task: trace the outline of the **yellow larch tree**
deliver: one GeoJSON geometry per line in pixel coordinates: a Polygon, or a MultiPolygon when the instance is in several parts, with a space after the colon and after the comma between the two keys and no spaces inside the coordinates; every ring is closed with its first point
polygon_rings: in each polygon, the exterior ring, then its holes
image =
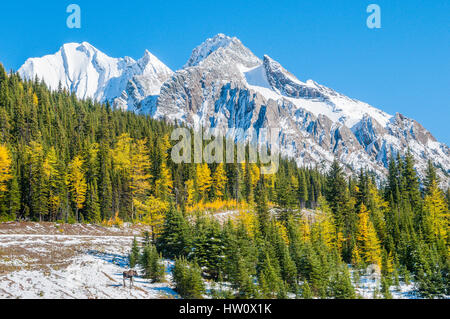
{"type": "Polygon", "coordinates": [[[56,152],[54,147],[51,147],[44,161],[43,166],[43,170],[45,178],[45,181],[47,185],[46,189],[47,193],[46,195],[48,199],[48,207],[50,214],[52,218],[56,217],[57,212],[60,206],[61,200],[60,195],[58,192],[61,180],[61,174],[58,168],[58,162],[56,152]]]}
{"type": "Polygon", "coordinates": [[[352,253],[352,265],[358,267],[360,267],[362,264],[362,260],[361,255],[359,249],[357,245],[356,244],[353,248],[352,253]]]}
{"type": "Polygon", "coordinates": [[[160,178],[155,182],[156,196],[162,200],[167,201],[168,201],[169,197],[172,192],[173,186],[173,182],[172,175],[169,168],[168,168],[165,160],[161,163],[160,170],[160,178]]]}
{"type": "Polygon", "coordinates": [[[11,174],[11,158],[9,154],[9,152],[6,146],[4,145],[0,145],[0,195],[1,197],[5,191],[6,193],[7,189],[7,182],[13,178],[11,174]]]}
{"type": "Polygon", "coordinates": [[[249,193],[249,201],[252,202],[254,201],[254,191],[258,182],[260,178],[260,169],[257,164],[253,163],[249,163],[248,172],[249,175],[248,180],[250,184],[249,187],[250,192],[249,193]]]}
{"type": "Polygon", "coordinates": [[[214,183],[213,186],[214,192],[214,196],[219,199],[223,199],[225,194],[225,189],[227,181],[226,173],[224,168],[224,164],[220,163],[217,167],[214,173],[213,178],[214,183]]]}
{"type": "Polygon", "coordinates": [[[275,224],[278,231],[281,237],[286,245],[289,245],[289,240],[288,233],[286,228],[280,221],[276,221],[275,224]]]}
{"type": "Polygon", "coordinates": [[[309,242],[311,238],[311,233],[310,224],[306,217],[302,216],[299,222],[299,230],[301,235],[302,241],[307,242],[309,242]]]}
{"type": "Polygon", "coordinates": [[[131,159],[130,186],[132,195],[133,213],[132,219],[136,217],[140,220],[145,212],[140,209],[145,201],[150,191],[151,187],[150,180],[152,176],[149,172],[150,168],[150,158],[148,149],[146,145],[146,139],[141,140],[137,140],[134,144],[131,154],[131,159]]]}
{"type": "Polygon", "coordinates": [[[253,163],[251,163],[249,168],[250,176],[250,182],[253,189],[257,186],[256,185],[260,178],[260,169],[257,164],[253,163]]]}
{"type": "Polygon", "coordinates": [[[448,236],[449,228],[449,210],[447,206],[445,198],[441,190],[437,186],[435,181],[433,181],[429,188],[428,194],[425,197],[424,205],[424,209],[425,217],[424,215],[425,222],[429,229],[429,236],[433,236],[437,239],[447,240],[448,236]]]}
{"type": "Polygon", "coordinates": [[[256,214],[254,212],[246,210],[240,210],[238,214],[233,222],[235,225],[242,224],[246,230],[248,234],[252,236],[253,238],[256,235],[258,227],[258,222],[256,214]]]}
{"type": "Polygon", "coordinates": [[[32,98],[32,102],[35,107],[38,106],[39,100],[36,94],[37,93],[33,93],[32,98]]]}
{"type": "Polygon", "coordinates": [[[170,141],[169,135],[165,134],[158,143],[158,146],[161,152],[163,158],[166,160],[168,159],[169,152],[168,152],[171,146],[170,141]]]}
{"type": "Polygon", "coordinates": [[[212,184],[211,172],[207,164],[205,163],[203,164],[199,164],[197,165],[196,174],[197,184],[198,190],[201,196],[202,200],[206,202],[208,198],[208,193],[211,188],[212,184]]]}
{"type": "Polygon", "coordinates": [[[111,154],[115,168],[121,171],[128,171],[131,167],[132,154],[131,150],[132,146],[132,139],[128,133],[123,133],[125,134],[120,135],[116,144],[115,148],[111,150],[111,154]]]}
{"type": "Polygon", "coordinates": [[[170,147],[171,147],[169,137],[168,135],[164,135],[159,145],[160,150],[162,155],[162,161],[160,167],[160,178],[155,181],[155,192],[157,197],[162,200],[167,202],[171,193],[173,189],[173,182],[172,175],[167,163],[168,159],[168,155],[170,147]]]}
{"type": "Polygon", "coordinates": [[[186,194],[186,205],[187,207],[191,207],[194,205],[195,201],[195,195],[196,190],[195,189],[194,180],[190,179],[185,182],[186,194]]]}
{"type": "Polygon", "coordinates": [[[79,221],[78,214],[80,208],[81,210],[86,199],[87,184],[84,173],[83,166],[83,161],[80,156],[76,156],[69,165],[69,171],[67,176],[67,180],[68,188],[70,192],[72,200],[76,206],[76,218],[77,222],[79,221]]]}
{"type": "Polygon", "coordinates": [[[338,248],[337,241],[337,234],[331,209],[326,202],[325,198],[320,197],[318,201],[319,202],[319,206],[316,212],[315,220],[312,226],[312,233],[315,239],[321,239],[329,249],[334,247],[338,248]]]}
{"type": "Polygon", "coordinates": [[[379,239],[378,239],[376,231],[370,219],[369,212],[364,204],[361,204],[361,206],[359,214],[359,218],[357,226],[357,236],[356,238],[359,246],[360,252],[365,262],[369,264],[375,264],[381,267],[381,248],[379,239]]]}
{"type": "Polygon", "coordinates": [[[139,209],[144,212],[143,217],[143,222],[151,227],[151,231],[153,242],[157,236],[161,231],[164,222],[164,218],[166,213],[169,208],[169,204],[168,203],[157,198],[152,195],[150,195],[144,203],[139,203],[139,209]]]}

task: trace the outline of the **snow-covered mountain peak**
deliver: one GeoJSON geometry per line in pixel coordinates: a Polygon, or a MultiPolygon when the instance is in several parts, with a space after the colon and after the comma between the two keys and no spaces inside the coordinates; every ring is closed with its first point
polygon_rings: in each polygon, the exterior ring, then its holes
{"type": "Polygon", "coordinates": [[[160,74],[164,74],[164,76],[170,75],[174,72],[163,63],[155,56],[149,51],[145,50],[144,56],[136,62],[142,70],[142,74],[144,75],[153,74],[157,76],[160,74]]]}
{"type": "Polygon", "coordinates": [[[261,63],[261,60],[254,55],[249,49],[245,47],[239,39],[235,37],[230,37],[223,34],[219,34],[214,37],[208,39],[194,49],[188,61],[183,68],[185,68],[207,64],[231,64],[229,63],[237,64],[241,64],[247,67],[253,67],[261,63]]]}
{"type": "Polygon", "coordinates": [[[126,99],[127,103],[118,103],[118,107],[136,109],[141,100],[150,95],[158,94],[162,84],[173,72],[157,58],[147,50],[142,58],[137,61],[129,57],[119,58],[111,58],[87,42],[80,43],[66,43],[54,54],[45,56],[41,58],[29,58],[18,72],[24,79],[33,79],[37,77],[42,80],[52,89],[57,89],[60,84],[64,88],[76,93],[79,98],[91,98],[101,102],[115,102],[119,98],[126,99]],[[133,98],[129,99],[131,94],[133,98]]]}
{"type": "Polygon", "coordinates": [[[89,43],[85,41],[81,42],[83,43],[68,43],[63,45],[63,49],[68,50],[78,50],[82,52],[95,53],[100,52],[99,50],[89,43]]]}
{"type": "Polygon", "coordinates": [[[188,61],[184,66],[185,68],[198,65],[202,61],[205,59],[212,53],[220,48],[228,47],[233,40],[241,42],[236,38],[232,38],[221,33],[220,33],[212,38],[207,39],[193,50],[191,56],[188,61]]]}

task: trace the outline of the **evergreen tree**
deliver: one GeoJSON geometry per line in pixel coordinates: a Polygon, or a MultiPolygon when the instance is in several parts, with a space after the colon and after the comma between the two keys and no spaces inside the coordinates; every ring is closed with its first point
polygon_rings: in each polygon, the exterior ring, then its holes
{"type": "Polygon", "coordinates": [[[301,297],[304,299],[312,299],[313,297],[310,287],[307,281],[304,281],[304,282],[301,287],[301,297]]]}
{"type": "Polygon", "coordinates": [[[144,270],[145,278],[148,278],[152,280],[152,282],[160,282],[164,280],[164,271],[165,271],[161,256],[158,253],[154,245],[148,245],[144,247],[142,257],[142,265],[144,270]]]}
{"type": "Polygon", "coordinates": [[[339,228],[344,226],[344,219],[343,212],[345,209],[347,198],[347,187],[343,173],[341,168],[337,160],[335,159],[332,164],[331,168],[327,176],[326,189],[326,198],[335,217],[336,222],[339,228]]]}
{"type": "Polygon", "coordinates": [[[266,196],[267,196],[263,182],[261,179],[256,188],[255,192],[256,212],[260,229],[262,236],[265,236],[267,233],[270,220],[270,216],[266,196]]]}
{"type": "Polygon", "coordinates": [[[165,257],[169,258],[173,258],[177,256],[182,256],[187,254],[191,240],[189,226],[186,221],[182,214],[177,209],[176,211],[172,206],[167,213],[164,223],[163,229],[160,237],[159,237],[157,242],[158,250],[162,252],[165,257]]]}
{"type": "Polygon", "coordinates": [[[188,299],[202,299],[206,291],[205,286],[201,274],[201,269],[197,264],[193,263],[189,263],[185,258],[181,257],[181,258],[176,259],[174,268],[173,269],[173,278],[177,291],[183,298],[188,299]]]}
{"type": "Polygon", "coordinates": [[[334,274],[330,284],[330,296],[337,299],[355,299],[355,292],[351,280],[349,272],[346,266],[342,265],[334,274]]]}
{"type": "Polygon", "coordinates": [[[308,191],[307,180],[303,171],[301,171],[299,175],[299,183],[298,181],[299,186],[298,193],[299,193],[299,197],[302,208],[305,208],[306,204],[308,201],[308,191]]]}
{"type": "Polygon", "coordinates": [[[140,258],[140,251],[136,237],[134,237],[132,244],[131,252],[129,256],[129,262],[130,268],[134,268],[137,264],[140,258]]]}

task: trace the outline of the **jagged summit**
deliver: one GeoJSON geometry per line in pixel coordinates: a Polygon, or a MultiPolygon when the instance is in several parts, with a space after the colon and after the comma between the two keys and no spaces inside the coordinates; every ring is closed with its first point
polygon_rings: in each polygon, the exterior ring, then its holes
{"type": "Polygon", "coordinates": [[[201,65],[205,60],[214,61],[215,63],[226,62],[233,62],[240,63],[246,66],[252,66],[260,63],[260,61],[249,49],[245,47],[239,39],[235,37],[230,37],[221,33],[212,38],[209,38],[194,49],[188,61],[183,68],[186,68],[201,65]]]}
{"type": "Polygon", "coordinates": [[[220,48],[228,47],[234,40],[237,44],[241,44],[240,40],[236,38],[232,38],[221,33],[220,33],[212,38],[207,39],[201,44],[194,49],[191,56],[187,62],[184,67],[185,68],[198,65],[202,61],[206,58],[212,53],[220,48]]]}

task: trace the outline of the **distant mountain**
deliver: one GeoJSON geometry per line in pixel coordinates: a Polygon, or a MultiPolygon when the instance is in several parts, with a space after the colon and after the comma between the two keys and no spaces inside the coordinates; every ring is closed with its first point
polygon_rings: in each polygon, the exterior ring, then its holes
{"type": "Polygon", "coordinates": [[[148,114],[154,117],[185,123],[194,127],[212,127],[222,129],[233,127],[247,129],[252,127],[258,130],[265,127],[280,128],[279,141],[282,153],[296,160],[299,165],[318,165],[325,170],[336,156],[343,163],[348,171],[369,168],[381,178],[385,175],[390,155],[403,154],[409,149],[415,158],[417,171],[423,175],[428,159],[437,167],[443,187],[450,187],[450,150],[448,146],[439,142],[417,122],[400,114],[390,115],[365,103],[350,98],[311,80],[302,82],[267,55],[261,59],[257,57],[236,38],[219,34],[195,48],[183,69],[173,72],[147,51],[142,59],[135,61],[129,57],[117,59],[110,58],[87,43],[65,45],[54,55],[30,59],[20,68],[19,73],[25,78],[32,79],[37,76],[54,89],[60,85],[71,90],[81,98],[93,98],[99,101],[108,101],[121,108],[148,114]]]}
{"type": "Polygon", "coordinates": [[[31,79],[37,77],[45,81],[50,88],[56,89],[60,86],[75,93],[81,99],[90,98],[100,101],[108,101],[123,109],[145,111],[153,106],[144,103],[159,95],[161,85],[170,77],[173,72],[147,50],[143,57],[137,61],[129,57],[121,58],[111,58],[88,43],[70,43],[63,45],[57,53],[39,58],[29,58],[19,70],[19,74],[24,78],[31,79]]]}

